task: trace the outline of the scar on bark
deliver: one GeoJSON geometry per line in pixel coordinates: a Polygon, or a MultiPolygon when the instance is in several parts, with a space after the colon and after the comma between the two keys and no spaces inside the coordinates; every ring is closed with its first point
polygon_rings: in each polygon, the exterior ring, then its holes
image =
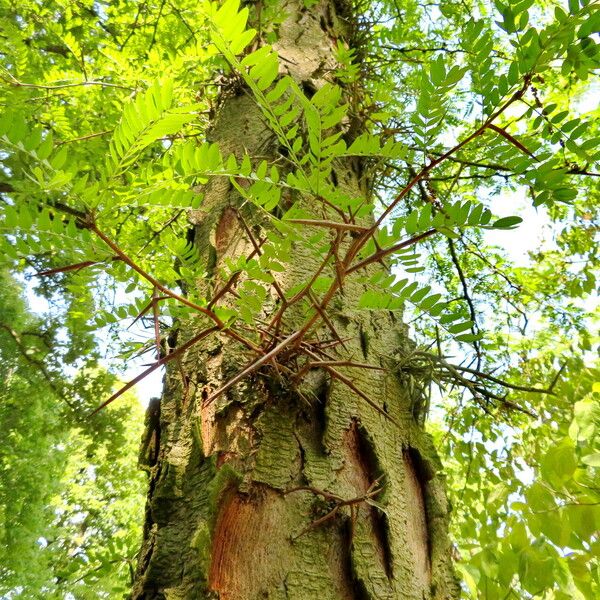
{"type": "MultiPolygon", "coordinates": [[[[359,492],[366,493],[374,481],[381,480],[385,484],[384,476],[372,443],[366,430],[355,419],[345,435],[346,457],[349,476],[354,486],[359,492]]],[[[383,569],[389,579],[393,579],[393,559],[391,554],[389,528],[387,517],[384,513],[374,506],[365,504],[370,522],[374,540],[374,544],[380,557],[383,569]]]]}
{"type": "Polygon", "coordinates": [[[142,470],[150,471],[157,463],[160,449],[160,425],[161,407],[160,398],[152,398],[146,411],[145,420],[145,428],[144,435],[141,441],[138,461],[139,465],[142,470]]]}
{"type": "Polygon", "coordinates": [[[278,581],[282,578],[285,565],[281,564],[281,548],[287,543],[284,534],[282,506],[285,500],[273,490],[265,486],[255,484],[249,493],[242,493],[232,487],[227,491],[221,501],[212,541],[211,562],[208,581],[210,589],[218,593],[220,600],[237,600],[241,598],[259,598],[262,589],[268,589],[270,582],[278,581]]]}
{"type": "Polygon", "coordinates": [[[326,378],[322,376],[321,380],[313,378],[309,380],[314,388],[310,397],[308,406],[303,407],[302,414],[306,422],[313,431],[321,452],[326,453],[326,445],[324,439],[327,426],[327,412],[328,396],[330,387],[326,378]]]}
{"type": "Polygon", "coordinates": [[[309,100],[313,97],[317,90],[314,84],[314,83],[309,80],[304,80],[306,81],[302,81],[302,89],[305,95],[309,100]]]}
{"type": "Polygon", "coordinates": [[[359,330],[361,350],[364,358],[368,358],[369,348],[369,343],[368,336],[366,332],[363,328],[362,323],[359,330]]]}
{"type": "Polygon", "coordinates": [[[234,209],[230,207],[226,207],[223,211],[220,218],[215,231],[215,245],[218,256],[222,256],[226,250],[236,233],[236,226],[237,222],[236,213],[234,209]]]}
{"type": "Polygon", "coordinates": [[[424,588],[431,583],[430,541],[428,518],[426,505],[427,483],[433,475],[418,451],[413,448],[408,448],[403,451],[402,459],[404,463],[406,478],[406,487],[408,518],[412,526],[409,530],[409,537],[408,542],[415,560],[415,574],[423,583],[424,588]]]}

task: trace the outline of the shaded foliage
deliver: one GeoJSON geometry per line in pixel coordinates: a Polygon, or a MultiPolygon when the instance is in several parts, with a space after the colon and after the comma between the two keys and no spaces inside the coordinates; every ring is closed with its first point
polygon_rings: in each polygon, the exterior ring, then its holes
{"type": "Polygon", "coordinates": [[[140,408],[137,399],[131,395],[102,419],[90,421],[84,417],[101,396],[108,394],[116,378],[94,364],[91,358],[77,369],[68,367],[63,346],[57,322],[32,315],[24,303],[21,286],[3,270],[0,291],[0,427],[5,439],[0,454],[0,592],[8,597],[41,598],[63,598],[68,592],[79,598],[116,597],[119,591],[124,593],[130,584],[130,572],[141,535],[143,479],[137,470],[136,453],[140,432],[140,408]]]}

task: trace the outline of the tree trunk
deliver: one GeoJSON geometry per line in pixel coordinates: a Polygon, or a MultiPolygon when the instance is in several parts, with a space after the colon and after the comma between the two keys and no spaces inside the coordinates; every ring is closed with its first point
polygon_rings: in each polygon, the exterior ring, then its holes
{"type": "MultiPolygon", "coordinates": [[[[220,334],[188,350],[183,359],[166,373],[164,397],[150,407],[142,457],[151,475],[144,538],[132,597],[136,599],[188,599],[253,600],[261,598],[296,600],[439,599],[459,596],[452,570],[447,532],[448,510],[438,463],[429,439],[418,424],[418,407],[394,365],[396,359],[409,347],[405,327],[390,313],[372,313],[355,309],[363,285],[349,279],[330,305],[329,320],[344,342],[342,356],[377,368],[336,367],[350,385],[332,377],[328,369],[307,369],[299,384],[268,365],[208,403],[207,398],[225,382],[242,370],[252,357],[241,346],[220,334]]],[[[279,29],[275,47],[290,75],[309,93],[319,88],[336,68],[334,50],[338,41],[350,38],[353,18],[332,0],[322,0],[309,8],[293,0],[282,6],[288,17],[279,29]]],[[[259,237],[265,228],[226,179],[214,179],[207,184],[202,207],[193,215],[194,242],[211,268],[205,281],[198,283],[209,295],[221,286],[220,271],[226,260],[248,255],[253,250],[248,228],[259,237]]],[[[242,88],[224,91],[210,137],[226,153],[277,158],[278,146],[253,99],[242,88]]],[[[298,242],[285,273],[275,273],[279,289],[285,291],[308,278],[319,262],[298,242]]],[[[350,161],[335,166],[337,184],[354,195],[369,193],[359,163],[350,161]]],[[[193,321],[179,325],[177,344],[183,344],[199,331],[193,321]]],[[[266,319],[275,313],[281,300],[274,291],[261,316],[266,319]]],[[[330,325],[311,331],[312,338],[333,338],[330,325]]],[[[304,319],[299,308],[286,314],[286,326],[304,319]]]]}

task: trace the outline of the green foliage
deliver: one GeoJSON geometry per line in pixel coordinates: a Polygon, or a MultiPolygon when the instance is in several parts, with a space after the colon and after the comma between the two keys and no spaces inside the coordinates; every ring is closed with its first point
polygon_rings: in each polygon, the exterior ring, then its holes
{"type": "Polygon", "coordinates": [[[100,396],[106,394],[115,383],[115,378],[94,366],[90,356],[72,377],[65,375],[66,346],[53,332],[57,322],[45,322],[27,312],[21,296],[21,288],[2,270],[0,292],[0,425],[6,440],[0,453],[0,594],[7,597],[38,598],[62,598],[69,593],[79,598],[117,597],[127,591],[141,533],[143,479],[134,464],[140,432],[140,406],[135,396],[129,396],[124,404],[111,410],[107,417],[92,423],[85,416],[100,396]],[[136,413],[137,421],[127,418],[136,413]]]}
{"type": "MultiPolygon", "coordinates": [[[[600,500],[597,463],[600,402],[597,371],[584,368],[578,359],[565,364],[564,378],[547,401],[535,403],[543,418],[531,426],[508,426],[497,423],[475,424],[478,416],[468,409],[466,422],[448,434],[437,433],[447,452],[447,466],[452,475],[454,504],[457,515],[454,522],[455,536],[466,559],[459,567],[473,597],[502,598],[510,587],[518,584],[527,596],[567,598],[593,598],[599,593],[597,536],[600,500]]],[[[538,368],[551,358],[546,354],[542,354],[535,362],[538,368]]]]}
{"type": "MultiPolygon", "coordinates": [[[[47,272],[37,291],[58,304],[56,318],[67,341],[58,359],[33,342],[22,360],[46,364],[47,374],[78,399],[74,409],[47,410],[32,389],[48,390],[48,378],[38,373],[33,383],[7,365],[2,377],[11,381],[2,415],[16,440],[2,497],[4,526],[21,564],[0,571],[6,590],[25,583],[24,563],[41,565],[33,590],[63,563],[65,582],[90,577],[96,591],[110,589],[107,565],[117,556],[130,558],[131,538],[126,532],[124,490],[103,530],[98,505],[114,484],[104,466],[105,456],[124,461],[126,445],[113,447],[109,435],[97,439],[72,416],[92,407],[112,384],[108,376],[80,358],[92,353],[94,332],[106,326],[115,336],[134,319],[158,311],[159,335],[167,322],[198,315],[233,335],[249,334],[272,295],[277,273],[285,272],[299,243],[324,270],[285,292],[286,302],[300,296],[303,316],[315,315],[312,297],[322,300],[346,276],[365,286],[355,303],[360,310],[403,310],[421,347],[436,349],[418,383],[424,390],[431,379],[447,387],[431,425],[446,456],[465,594],[478,597],[598,598],[598,410],[591,295],[596,287],[599,139],[597,112],[593,99],[600,59],[598,32],[600,13],[596,2],[570,0],[561,4],[540,0],[422,3],[416,1],[360,3],[369,24],[358,27],[354,47],[333,41],[338,66],[310,94],[289,76],[275,49],[282,15],[276,2],[261,7],[189,2],[138,5],[128,0],[103,6],[26,0],[4,10],[0,41],[3,115],[0,119],[0,262],[16,272],[47,272]],[[191,211],[203,211],[206,186],[218,178],[228,182],[241,196],[239,215],[252,227],[268,223],[259,254],[229,260],[220,277],[239,281],[234,301],[211,303],[194,285],[214,268],[186,239],[191,211]],[[224,149],[208,140],[207,125],[217,112],[219,89],[248,94],[259,108],[280,155],[276,160],[224,149]],[[507,251],[515,241],[536,236],[535,215],[544,220],[552,238],[514,265],[507,251]],[[76,541],[84,559],[64,565],[79,518],[71,509],[84,501],[96,507],[81,519],[98,538],[76,541]],[[337,171],[352,161],[366,186],[363,194],[350,193],[338,180],[337,171]],[[329,240],[342,232],[347,247],[359,240],[343,271],[329,240]],[[39,524],[50,523],[62,542],[39,548],[36,537],[51,538],[39,524]],[[19,488],[46,459],[43,486],[19,488]],[[75,365],[80,379],[65,377],[64,364],[75,365]],[[79,460],[94,465],[93,474],[77,471],[79,460]],[[87,375],[97,382],[94,393],[81,382],[87,375]],[[28,516],[21,506],[39,496],[28,516]],[[22,395],[33,397],[31,405],[15,402],[22,395]],[[367,269],[382,261],[390,271],[367,269]],[[452,354],[465,362],[447,367],[452,354]],[[47,516],[60,506],[58,521],[47,516]],[[115,547],[100,547],[111,536],[115,547]]],[[[24,316],[9,314],[10,300],[3,321],[19,334],[24,316]]],[[[149,340],[119,346],[126,357],[155,343],[149,340]]],[[[128,423],[115,439],[129,439],[128,423]]],[[[262,341],[253,331],[249,344],[262,341]]]]}

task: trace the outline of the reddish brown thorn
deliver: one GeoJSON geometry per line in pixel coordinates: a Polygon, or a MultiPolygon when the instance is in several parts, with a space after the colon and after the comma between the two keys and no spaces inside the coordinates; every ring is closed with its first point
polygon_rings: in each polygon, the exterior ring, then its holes
{"type": "Polygon", "coordinates": [[[318,361],[320,360],[329,361],[335,361],[337,360],[334,355],[326,351],[320,347],[308,346],[309,350],[313,353],[311,356],[318,361]]]}
{"type": "Polygon", "coordinates": [[[493,124],[490,124],[488,127],[502,136],[524,153],[536,160],[538,160],[533,153],[528,150],[525,146],[510,134],[504,129],[493,124]]]}
{"type": "Polygon", "coordinates": [[[325,340],[321,342],[314,343],[311,345],[317,346],[321,349],[330,348],[339,345],[339,344],[344,342],[351,341],[353,337],[347,337],[349,338],[344,338],[340,340],[325,340]]]}
{"type": "Polygon", "coordinates": [[[278,335],[284,312],[291,306],[296,303],[304,297],[312,287],[312,286],[324,269],[333,255],[333,243],[321,264],[316,270],[307,285],[284,304],[280,308],[267,327],[270,329],[275,329],[275,333],[278,335]]]}
{"type": "MultiPolygon", "coordinates": [[[[241,274],[241,271],[237,271],[231,275],[228,280],[219,291],[218,290],[208,304],[207,308],[211,309],[227,292],[231,291],[241,274]]],[[[252,259],[257,253],[257,251],[255,248],[248,256],[246,259],[248,261],[252,259]]],[[[259,249],[264,244],[267,238],[263,238],[262,240],[259,240],[259,249]]]]}
{"type": "Polygon", "coordinates": [[[335,502],[335,506],[326,514],[322,517],[312,522],[293,538],[294,541],[309,531],[335,517],[341,507],[347,506],[350,508],[351,522],[352,529],[358,512],[358,505],[362,503],[372,504],[371,499],[380,493],[383,489],[376,486],[381,478],[377,478],[369,487],[366,493],[360,496],[346,500],[333,493],[310,486],[302,486],[288,490],[285,494],[301,491],[307,491],[320,496],[331,502],[335,502]]]}
{"type": "MultiPolygon", "coordinates": [[[[238,210],[235,210],[236,215],[241,223],[253,247],[255,252],[258,256],[262,256],[261,245],[256,240],[253,235],[251,230],[247,224],[238,210]]],[[[277,282],[271,271],[267,270],[267,272],[273,279],[272,284],[282,302],[285,304],[286,301],[284,293],[277,282]]]]}
{"type": "Polygon", "coordinates": [[[310,362],[306,362],[292,377],[293,382],[297,382],[301,380],[304,375],[309,371],[311,367],[311,363],[310,362]]]}
{"type": "Polygon", "coordinates": [[[325,366],[324,368],[336,379],[343,383],[360,397],[375,410],[399,428],[398,422],[381,408],[363,392],[349,379],[331,367],[325,366]]]}
{"type": "Polygon", "coordinates": [[[72,271],[82,269],[100,263],[100,261],[86,261],[62,267],[59,267],[36,273],[36,276],[40,277],[44,276],[48,276],[59,273],[72,271]]]}
{"type": "Polygon", "coordinates": [[[154,331],[156,350],[156,359],[159,360],[161,352],[160,344],[161,340],[160,331],[159,312],[158,307],[158,291],[156,286],[153,291],[152,306],[153,317],[154,331]]]}
{"type": "Polygon", "coordinates": [[[388,248],[376,252],[347,269],[345,273],[347,276],[355,271],[365,267],[374,262],[379,261],[383,258],[397,251],[415,244],[437,233],[437,229],[430,229],[430,230],[394,245],[388,248]]]}
{"type": "Polygon", "coordinates": [[[300,332],[297,331],[287,337],[270,351],[258,359],[254,361],[245,369],[232,378],[203,402],[203,406],[206,406],[213,402],[217,397],[229,389],[234,385],[258,369],[264,364],[277,356],[284,348],[290,344],[299,336],[300,332]]]}
{"type": "Polygon", "coordinates": [[[311,530],[316,528],[326,522],[335,517],[340,508],[340,505],[336,505],[332,510],[322,517],[312,522],[307,526],[299,533],[291,538],[293,542],[298,539],[307,533],[311,530]]]}
{"type": "Polygon", "coordinates": [[[344,262],[340,260],[339,255],[340,244],[342,240],[342,233],[338,231],[334,242],[332,246],[332,250],[334,259],[334,264],[338,286],[339,289],[343,292],[343,286],[345,275],[345,267],[344,262]]]}
{"type": "Polygon", "coordinates": [[[347,218],[346,215],[343,210],[338,207],[329,201],[325,198],[319,195],[318,199],[326,205],[333,209],[336,213],[340,215],[340,216],[344,222],[347,222],[347,218]]]}
{"type": "MultiPolygon", "coordinates": [[[[382,250],[381,246],[377,240],[375,239],[373,239],[376,250],[376,252],[381,252],[382,250]]],[[[380,259],[378,259],[379,264],[385,268],[386,269],[388,268],[388,264],[387,266],[381,257],[380,259]]]]}
{"type": "Polygon", "coordinates": [[[332,221],[324,220],[300,219],[287,219],[286,222],[301,224],[309,226],[329,228],[342,231],[345,230],[362,232],[367,231],[366,227],[361,226],[348,223],[341,223],[332,221]]]}
{"type": "Polygon", "coordinates": [[[168,296],[161,296],[156,298],[152,298],[148,304],[144,306],[144,307],[128,327],[128,329],[130,328],[141,318],[153,307],[153,302],[163,300],[168,298],[168,296]]]}
{"type": "Polygon", "coordinates": [[[134,261],[113,241],[105,234],[92,222],[86,225],[92,231],[112,249],[120,259],[143,278],[164,294],[186,306],[205,315],[216,324],[217,328],[223,332],[223,334],[239,342],[251,350],[261,353],[261,350],[252,342],[244,338],[232,330],[226,327],[224,322],[211,310],[205,307],[199,305],[172,291],[162,284],[154,277],[144,270],[134,261]]]}
{"type": "Polygon", "coordinates": [[[219,291],[215,293],[215,294],[208,304],[207,307],[211,310],[217,302],[234,286],[242,271],[238,271],[233,273],[228,280],[219,291]]]}
{"type": "Polygon", "coordinates": [[[183,354],[188,349],[212,333],[219,331],[219,327],[215,326],[204,331],[189,340],[171,353],[160,359],[120,389],[91,413],[88,417],[91,417],[107,406],[124,393],[142,380],[148,375],[161,366],[183,354]]]}
{"type": "Polygon", "coordinates": [[[319,302],[312,291],[313,290],[309,290],[308,295],[312,302],[313,306],[317,311],[326,325],[329,329],[333,335],[335,339],[340,343],[345,350],[348,350],[346,346],[334,326],[329,317],[324,310],[321,309],[319,302]]]}
{"type": "Polygon", "coordinates": [[[303,392],[297,389],[294,389],[295,394],[296,394],[303,400],[305,404],[309,407],[313,406],[313,405],[303,392]]]}
{"type": "Polygon", "coordinates": [[[311,363],[311,366],[317,367],[334,366],[352,367],[357,368],[377,370],[382,371],[387,371],[384,368],[369,364],[350,361],[332,360],[328,361],[315,361],[311,363]]]}
{"type": "Polygon", "coordinates": [[[164,294],[176,300],[182,304],[205,315],[213,321],[220,329],[224,329],[224,323],[210,310],[202,306],[196,304],[176,293],[170,290],[151,275],[144,270],[123,251],[120,247],[98,228],[95,224],[91,223],[88,228],[94,233],[114,251],[120,259],[143,278],[164,294]]]}

